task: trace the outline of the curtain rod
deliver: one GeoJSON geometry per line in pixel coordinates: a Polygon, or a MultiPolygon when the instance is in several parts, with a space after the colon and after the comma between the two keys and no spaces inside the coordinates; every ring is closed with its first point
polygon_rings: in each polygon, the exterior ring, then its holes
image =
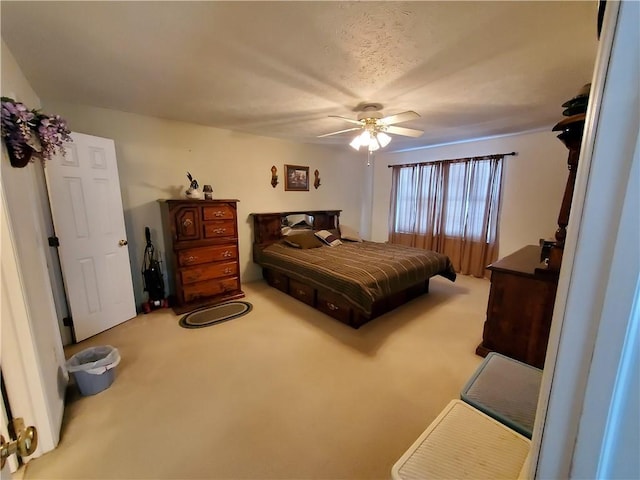
{"type": "Polygon", "coordinates": [[[508,153],[479,156],[467,157],[463,158],[442,160],[437,160],[426,162],[412,163],[402,164],[388,165],[388,168],[397,167],[421,166],[433,163],[449,163],[466,161],[473,160],[483,160],[500,157],[509,156],[517,156],[518,152],[513,151],[508,153]]]}

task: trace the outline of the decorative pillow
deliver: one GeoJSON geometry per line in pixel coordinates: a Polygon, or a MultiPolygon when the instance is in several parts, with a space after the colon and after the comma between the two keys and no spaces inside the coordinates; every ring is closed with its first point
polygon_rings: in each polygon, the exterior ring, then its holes
{"type": "Polygon", "coordinates": [[[323,243],[311,232],[307,232],[309,233],[290,235],[288,236],[282,241],[286,244],[292,247],[297,248],[304,249],[317,248],[323,246],[323,243]]]}
{"type": "Polygon", "coordinates": [[[281,236],[291,236],[303,234],[307,233],[312,233],[312,227],[305,225],[300,227],[296,226],[290,227],[286,226],[281,227],[281,236]]]}
{"type": "Polygon", "coordinates": [[[305,227],[305,226],[310,228],[313,224],[313,217],[309,215],[303,214],[295,214],[286,216],[286,225],[293,227],[305,227]]]}
{"type": "Polygon", "coordinates": [[[333,247],[334,246],[341,245],[342,243],[338,237],[332,233],[326,230],[322,230],[314,233],[315,235],[328,245],[333,247]]]}
{"type": "Polygon", "coordinates": [[[355,242],[363,242],[363,240],[360,236],[358,231],[348,226],[340,224],[340,233],[341,239],[347,240],[355,242]]]}

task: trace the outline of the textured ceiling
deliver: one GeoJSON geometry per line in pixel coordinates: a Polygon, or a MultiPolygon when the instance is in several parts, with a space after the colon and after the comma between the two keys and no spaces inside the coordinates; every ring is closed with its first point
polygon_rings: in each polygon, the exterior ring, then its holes
{"type": "Polygon", "coordinates": [[[309,143],[346,145],[353,134],[317,139],[317,135],[348,128],[352,125],[327,115],[357,116],[357,107],[364,102],[381,102],[385,116],[414,109],[422,118],[399,125],[426,130],[421,138],[395,137],[388,149],[410,148],[553,126],[561,117],[562,103],[577,94],[580,87],[591,80],[597,45],[596,30],[597,2],[95,2],[14,2],[0,1],[2,36],[40,97],[102,107],[309,143]]]}

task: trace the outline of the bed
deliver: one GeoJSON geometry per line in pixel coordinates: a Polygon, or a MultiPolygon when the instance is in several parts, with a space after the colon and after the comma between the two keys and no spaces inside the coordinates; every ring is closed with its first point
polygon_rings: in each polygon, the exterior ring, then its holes
{"type": "Polygon", "coordinates": [[[436,252],[392,244],[364,241],[349,241],[343,238],[340,245],[333,246],[323,245],[316,248],[294,248],[292,239],[314,236],[314,232],[327,231],[339,237],[341,231],[339,222],[340,210],[315,210],[269,213],[253,213],[254,233],[253,260],[262,267],[264,277],[268,284],[354,328],[358,328],[365,323],[428,291],[430,278],[438,274],[455,282],[456,275],[449,258],[436,252]]]}

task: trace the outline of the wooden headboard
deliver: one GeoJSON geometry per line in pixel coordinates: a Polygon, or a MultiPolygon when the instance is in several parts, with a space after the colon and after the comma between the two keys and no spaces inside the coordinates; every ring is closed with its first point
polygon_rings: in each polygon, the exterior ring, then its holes
{"type": "Polygon", "coordinates": [[[257,248],[263,248],[282,239],[281,228],[285,223],[286,217],[290,215],[308,215],[313,217],[313,223],[312,227],[315,231],[324,229],[329,230],[339,229],[339,218],[341,210],[309,210],[307,211],[297,211],[266,213],[252,213],[254,221],[254,250],[257,248]]]}

